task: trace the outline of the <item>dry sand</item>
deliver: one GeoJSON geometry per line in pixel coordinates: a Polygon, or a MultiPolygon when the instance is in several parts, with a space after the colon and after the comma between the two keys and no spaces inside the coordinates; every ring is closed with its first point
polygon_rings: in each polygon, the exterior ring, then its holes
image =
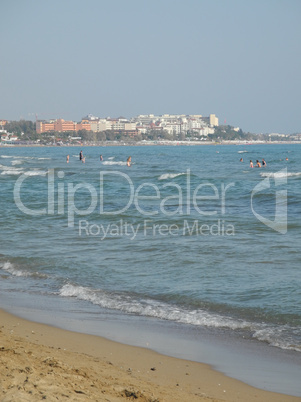
{"type": "Polygon", "coordinates": [[[216,401],[242,402],[246,401],[283,402],[301,401],[301,398],[293,397],[260,390],[216,372],[206,365],[165,356],[146,349],[119,344],[100,337],[76,333],[24,320],[0,310],[0,402],[12,401],[16,402],[45,400],[52,401],[146,401],[150,402],[161,401],[202,401],[211,402],[216,401]]]}

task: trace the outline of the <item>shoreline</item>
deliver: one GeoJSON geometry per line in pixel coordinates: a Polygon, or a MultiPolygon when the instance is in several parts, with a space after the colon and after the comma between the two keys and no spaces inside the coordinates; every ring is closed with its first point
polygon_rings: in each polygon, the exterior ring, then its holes
{"type": "MultiPolygon", "coordinates": [[[[75,400],[115,400],[122,400],[126,394],[142,401],[175,400],[187,401],[196,400],[224,401],[245,400],[269,400],[267,395],[273,395],[270,400],[276,400],[274,395],[282,395],[280,400],[289,400],[284,395],[294,396],[294,400],[301,400],[300,375],[301,355],[287,349],[300,346],[298,336],[289,337],[291,331],[277,332],[278,328],[283,329],[282,325],[269,325],[269,321],[254,326],[242,324],[243,329],[236,330],[237,324],[221,326],[223,322],[220,317],[211,316],[199,324],[196,317],[192,316],[191,320],[186,311],[179,311],[179,321],[173,319],[174,316],[169,314],[171,310],[169,304],[156,314],[156,303],[150,303],[152,310],[150,315],[139,315],[140,311],[144,312],[144,306],[139,303],[138,308],[134,308],[138,313],[131,313],[132,309],[125,308],[129,313],[123,312],[127,301],[123,296],[131,296],[129,307],[138,302],[134,292],[139,287],[128,286],[129,280],[134,279],[135,270],[123,270],[123,262],[119,263],[122,258],[132,260],[132,252],[136,251],[138,247],[131,247],[125,242],[116,243],[112,247],[107,243],[106,247],[99,247],[98,239],[94,242],[83,241],[76,233],[70,232],[67,237],[65,231],[65,216],[58,220],[33,220],[21,219],[14,213],[15,205],[6,202],[11,200],[10,194],[12,185],[15,179],[6,176],[3,180],[3,211],[9,206],[1,221],[5,233],[11,236],[3,236],[3,242],[1,259],[4,270],[0,272],[3,279],[1,286],[0,307],[14,315],[11,319],[12,325],[1,316],[2,329],[0,325],[0,354],[1,366],[4,372],[0,374],[0,396],[3,388],[6,393],[0,401],[15,400],[14,395],[20,396],[20,400],[35,400],[31,395],[39,401],[43,395],[51,400],[62,400],[64,395],[75,400]],[[128,292],[122,293],[121,301],[115,309],[106,309],[107,301],[116,302],[116,288],[120,290],[127,289],[134,290],[133,294],[128,292]],[[115,263],[119,270],[117,275],[109,275],[112,270],[112,265],[110,260],[117,249],[119,253],[115,263]],[[74,283],[74,297],[68,297],[73,293],[64,289],[65,282],[74,283]],[[110,283],[114,283],[114,292],[101,293],[102,288],[110,288],[110,283]],[[41,235],[40,244],[35,243],[35,236],[31,237],[32,233],[41,235]],[[225,384],[225,378],[230,381],[229,388],[224,387],[221,394],[220,389],[225,384]],[[109,286],[103,286],[102,275],[107,275],[106,282],[109,286]],[[14,251],[11,247],[11,238],[18,246],[14,251]],[[96,304],[90,303],[91,297],[99,297],[96,304]],[[254,389],[267,394],[254,396],[254,389]],[[163,360],[153,360],[157,358],[166,359],[169,355],[169,361],[163,364],[163,360]],[[115,277],[123,284],[115,287],[115,277]],[[242,384],[248,387],[241,391],[237,384],[242,384]],[[27,236],[21,235],[23,228],[30,239],[27,243],[27,236]],[[62,235],[56,235],[57,229],[63,229],[62,235]],[[90,280],[85,280],[84,276],[91,272],[90,280]],[[174,371],[174,367],[181,367],[181,372],[174,371]],[[59,388],[53,389],[53,383],[59,384],[59,388]],[[72,247],[68,251],[65,247],[72,243],[72,247]],[[35,325],[41,325],[43,329],[36,329],[35,325]],[[89,253],[90,249],[95,250],[94,254],[89,253]],[[26,321],[27,331],[22,323],[26,321]],[[266,330],[263,334],[257,328],[266,330]],[[126,357],[120,358],[124,353],[128,353],[126,357]],[[77,388],[78,384],[82,385],[83,389],[77,388]],[[98,279],[94,287],[94,278],[98,279]],[[91,335],[84,335],[80,332],[84,332],[91,335]],[[87,250],[87,255],[81,253],[87,250]],[[54,252],[58,254],[54,259],[54,252]],[[73,244],[74,238],[78,241],[73,244]],[[218,374],[223,377],[214,377],[218,374]],[[207,380],[210,376],[210,385],[207,380]],[[72,259],[78,254],[78,258],[72,259]],[[283,345],[283,349],[277,347],[283,345]],[[236,396],[239,391],[240,397],[236,396]],[[79,371],[85,375],[78,374],[79,371]],[[71,342],[73,346],[70,350],[71,342]],[[144,359],[148,359],[146,364],[144,359]]],[[[73,152],[72,147],[52,150],[46,146],[45,151],[37,147],[20,148],[13,150],[2,149],[3,158],[7,158],[11,155],[20,160],[3,159],[3,171],[7,165],[12,165],[12,170],[21,171],[20,167],[14,168],[15,164],[21,164],[23,170],[32,165],[35,170],[37,166],[45,167],[54,165],[59,168],[64,165],[65,159],[60,156],[69,153],[72,157],[76,157],[77,151],[73,152]],[[52,162],[37,162],[36,159],[48,159],[52,162]],[[52,158],[36,158],[46,154],[52,158]],[[24,161],[22,161],[20,155],[24,155],[24,161]],[[25,158],[34,160],[28,162],[25,158]]],[[[256,248],[258,236],[248,245],[254,246],[254,255],[249,257],[248,248],[240,248],[239,239],[245,240],[247,236],[240,236],[234,246],[230,254],[235,260],[230,259],[230,263],[234,262],[233,270],[228,270],[228,264],[220,265],[230,275],[236,275],[236,272],[244,272],[239,265],[240,261],[254,263],[254,268],[249,274],[241,277],[248,280],[254,272],[259,281],[258,273],[267,271],[265,277],[269,277],[269,271],[273,275],[282,259],[281,250],[275,257],[271,257],[268,261],[271,265],[272,271],[262,260],[263,247],[256,248]],[[260,263],[261,270],[259,271],[255,263],[260,263]]],[[[108,154],[108,158],[115,153],[119,159],[124,160],[124,155],[132,153],[139,155],[140,160],[158,154],[158,162],[165,159],[165,155],[174,155],[183,154],[185,163],[190,160],[185,155],[190,156],[188,147],[182,146],[177,150],[173,146],[165,147],[158,144],[149,147],[137,146],[137,150],[128,146],[123,147],[113,143],[112,149],[108,146],[101,151],[101,147],[85,146],[88,157],[99,159],[98,153],[108,154]]],[[[169,286],[174,277],[173,270],[168,282],[161,288],[157,285],[161,278],[157,274],[166,271],[160,267],[156,273],[151,271],[153,259],[140,270],[140,257],[144,262],[145,252],[149,252],[149,244],[156,246],[156,241],[150,241],[141,250],[143,254],[137,254],[137,267],[142,274],[136,283],[140,285],[142,277],[142,289],[139,294],[149,294],[157,300],[156,294],[166,294],[164,286],[169,286]],[[151,285],[156,289],[154,293],[144,289],[145,278],[148,271],[151,285]]],[[[252,152],[269,153],[269,146],[251,147],[242,146],[238,147],[218,147],[214,149],[211,145],[211,150],[199,147],[192,147],[191,154],[205,156],[205,162],[210,160],[219,161],[219,156],[213,158],[209,156],[216,153],[228,155],[236,154],[243,149],[252,152]]],[[[148,170],[149,164],[142,163],[142,171],[133,172],[134,179],[138,182],[146,177],[157,180],[161,174],[169,171],[169,159],[157,167],[153,173],[144,175],[148,170]]],[[[227,294],[232,288],[240,289],[245,290],[245,281],[219,282],[228,285],[223,294],[227,294]]],[[[275,154],[280,155],[273,162],[281,160],[283,149],[290,153],[293,147],[289,145],[285,147],[277,146],[273,147],[271,154],[276,150],[275,154]]],[[[244,222],[243,230],[250,228],[250,235],[254,233],[251,225],[245,225],[246,219],[233,220],[240,228],[244,222]]],[[[183,258],[184,264],[175,264],[181,268],[178,272],[184,275],[186,264],[193,262],[188,258],[183,258]]],[[[291,237],[284,241],[279,241],[288,250],[295,250],[295,245],[291,248],[291,237]]],[[[196,255],[207,243],[200,244],[196,241],[190,251],[197,251],[196,255]]],[[[253,309],[249,313],[240,315],[240,311],[235,317],[250,317],[252,325],[253,309]]],[[[165,262],[169,255],[180,255],[171,248],[170,254],[168,252],[160,262],[165,262]]],[[[288,305],[292,310],[287,309],[288,313],[295,310],[293,297],[288,305]]],[[[245,182],[249,185],[257,182],[258,175],[245,182]]],[[[92,171],[93,175],[84,177],[94,181],[94,173],[98,174],[98,168],[92,171]]],[[[193,272],[187,271],[187,281],[194,279],[193,272]]],[[[76,174],[80,170],[70,167],[67,173],[76,174]]],[[[292,268],[298,268],[297,259],[292,257],[292,268]]],[[[44,183],[41,179],[37,184],[37,189],[43,189],[44,183]]],[[[238,183],[240,179],[244,181],[243,171],[237,174],[238,183]]],[[[283,277],[283,287],[289,282],[283,277]]],[[[189,306],[194,306],[192,297],[189,301],[189,306]]],[[[269,235],[265,240],[265,245],[269,244],[269,235]]],[[[294,277],[293,269],[287,277],[294,277]]],[[[202,280],[205,275],[198,275],[198,280],[202,280]]],[[[288,189],[294,192],[293,183],[288,189]]],[[[198,161],[192,167],[198,169],[198,161]]],[[[295,163],[296,155],[290,162],[295,163]]],[[[274,295],[279,295],[276,287],[274,295]]],[[[248,190],[248,186],[243,186],[244,190],[248,190]]],[[[217,176],[213,171],[212,178],[217,176]]],[[[31,202],[31,198],[23,200],[31,202]]],[[[278,240],[270,244],[278,244],[278,240]]],[[[222,270],[213,272],[219,274],[222,270]]],[[[178,297],[173,299],[178,303],[178,297]]],[[[161,248],[157,248],[160,253],[161,257],[161,248]]],[[[207,244],[211,247],[211,240],[207,244]]],[[[112,302],[109,306],[116,306],[112,302]]],[[[87,170],[80,172],[86,174],[87,170]]],[[[216,312],[215,305],[212,310],[216,312]]],[[[210,167],[212,163],[205,165],[210,167]]],[[[69,177],[65,181],[69,183],[69,177]]],[[[213,245],[215,251],[217,245],[213,245]]],[[[216,285],[213,281],[212,287],[216,285]]],[[[270,250],[268,245],[266,250],[270,250]]],[[[282,310],[286,307],[282,305],[282,310]]],[[[285,320],[290,323],[290,319],[285,320]]],[[[164,182],[160,183],[164,186],[164,182]]],[[[243,302],[239,307],[243,306],[243,302]]]]}
{"type": "MultiPolygon", "coordinates": [[[[25,320],[0,309],[1,326],[0,331],[0,353],[1,365],[7,368],[0,375],[1,393],[1,401],[24,400],[61,400],[67,398],[71,400],[104,400],[117,401],[121,400],[160,401],[221,401],[232,402],[251,401],[282,402],[284,394],[261,390],[229,377],[212,369],[209,365],[163,355],[145,348],[126,345],[97,336],[73,332],[47,325],[25,320]]],[[[301,401],[300,397],[285,395],[286,402],[301,401]]]]}
{"type": "Polygon", "coordinates": [[[89,311],[72,299],[64,300],[63,306],[60,301],[39,296],[32,298],[19,293],[7,293],[4,298],[0,297],[1,308],[23,319],[74,332],[92,335],[107,339],[120,344],[143,348],[154,351],[162,355],[207,364],[216,371],[256,388],[277,393],[301,397],[301,390],[299,382],[300,374],[300,354],[293,351],[270,346],[257,340],[245,339],[230,331],[218,331],[154,319],[150,320],[146,317],[118,314],[93,308],[89,311]]]}
{"type": "Polygon", "coordinates": [[[242,146],[259,145],[294,145],[301,144],[301,141],[273,141],[243,142],[239,141],[206,142],[198,141],[178,141],[144,142],[128,142],[130,143],[122,142],[112,142],[108,141],[104,143],[87,143],[83,142],[80,144],[39,144],[35,143],[31,144],[4,144],[0,142],[0,149],[13,148],[31,148],[29,147],[38,148],[49,148],[56,147],[60,148],[73,147],[104,147],[127,146],[133,147],[140,146],[197,146],[238,145],[242,146]]]}

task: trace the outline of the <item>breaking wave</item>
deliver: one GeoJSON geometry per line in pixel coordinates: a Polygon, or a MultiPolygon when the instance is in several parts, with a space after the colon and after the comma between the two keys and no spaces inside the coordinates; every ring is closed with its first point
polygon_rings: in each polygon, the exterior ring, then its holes
{"type": "Polygon", "coordinates": [[[154,317],[167,320],[194,325],[203,325],[211,327],[225,327],[233,329],[249,327],[249,323],[245,321],[233,320],[229,318],[218,315],[211,314],[203,310],[192,310],[192,311],[150,299],[136,299],[128,295],[124,294],[109,293],[104,291],[81,286],[77,286],[70,284],[66,284],[60,289],[59,296],[70,297],[75,297],[80,300],[88,301],[103,308],[113,309],[132,314],[143,316],[154,317]]]}
{"type": "Polygon", "coordinates": [[[59,295],[63,297],[73,297],[79,300],[87,301],[102,308],[118,310],[124,313],[156,318],[175,322],[185,324],[215,328],[224,328],[234,330],[244,330],[252,333],[252,337],[259,340],[267,342],[271,345],[284,349],[289,349],[301,352],[301,345],[293,345],[285,336],[286,341],[283,336],[286,331],[286,327],[278,327],[271,325],[255,323],[244,320],[227,317],[217,313],[210,312],[200,309],[196,309],[190,310],[186,308],[169,304],[151,299],[145,299],[119,293],[111,293],[98,289],[69,284],[64,285],[59,291],[59,295]]]}
{"type": "Polygon", "coordinates": [[[166,174],[163,174],[157,179],[160,180],[172,179],[182,175],[186,175],[186,173],[164,173],[166,174]]]}
{"type": "Polygon", "coordinates": [[[21,270],[15,267],[15,265],[9,262],[6,262],[2,265],[1,269],[9,273],[14,276],[19,277],[30,277],[47,278],[48,276],[44,274],[42,274],[38,272],[33,272],[21,270]]]}
{"type": "Polygon", "coordinates": [[[115,165],[126,166],[127,164],[127,162],[121,161],[115,161],[109,160],[111,161],[103,161],[102,164],[105,165],[115,165]]]}
{"type": "Polygon", "coordinates": [[[24,168],[19,168],[11,166],[5,166],[0,164],[0,170],[2,170],[1,175],[19,175],[23,174],[27,176],[44,176],[48,173],[46,171],[36,170],[24,170],[24,168]]]}
{"type": "Polygon", "coordinates": [[[280,171],[278,172],[274,172],[276,173],[270,172],[261,172],[260,175],[262,177],[281,178],[288,177],[299,177],[301,176],[301,172],[290,172],[280,171]]]}

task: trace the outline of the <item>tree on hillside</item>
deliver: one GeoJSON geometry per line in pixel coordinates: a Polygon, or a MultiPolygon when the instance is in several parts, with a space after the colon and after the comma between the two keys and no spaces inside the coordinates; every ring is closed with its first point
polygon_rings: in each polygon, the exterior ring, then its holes
{"type": "Polygon", "coordinates": [[[96,141],[96,133],[92,131],[88,131],[84,129],[82,130],[77,131],[76,136],[81,137],[83,141],[96,141]]]}
{"type": "Polygon", "coordinates": [[[27,137],[28,137],[36,133],[36,124],[31,121],[22,120],[18,121],[11,121],[5,125],[5,128],[8,132],[13,133],[16,135],[21,136],[22,132],[27,137]]]}

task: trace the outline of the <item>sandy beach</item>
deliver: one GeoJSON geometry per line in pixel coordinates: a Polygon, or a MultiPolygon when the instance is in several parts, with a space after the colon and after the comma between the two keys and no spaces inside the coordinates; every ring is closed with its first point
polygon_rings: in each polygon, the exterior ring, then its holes
{"type": "Polygon", "coordinates": [[[24,320],[0,310],[1,323],[0,330],[0,398],[1,402],[12,401],[64,400],[81,401],[120,401],[124,400],[151,401],[250,401],[280,402],[300,401],[300,398],[260,390],[212,370],[209,366],[198,363],[165,356],[146,349],[119,344],[100,337],[72,332],[45,325],[24,320]]]}

